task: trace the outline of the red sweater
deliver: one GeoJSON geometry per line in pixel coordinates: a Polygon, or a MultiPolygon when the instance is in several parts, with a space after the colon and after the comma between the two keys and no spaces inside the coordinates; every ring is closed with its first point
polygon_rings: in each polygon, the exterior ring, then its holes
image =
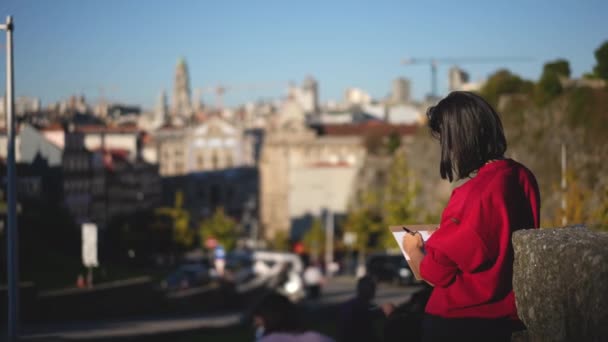
{"type": "Polygon", "coordinates": [[[439,228],[429,239],[425,245],[426,254],[421,262],[420,269],[421,276],[435,286],[426,307],[426,313],[446,318],[505,318],[518,319],[512,287],[513,253],[510,234],[519,229],[539,227],[540,196],[538,186],[534,174],[522,165],[510,159],[504,159],[487,164],[480,168],[476,176],[454,190],[447,206],[443,211],[439,228]]]}

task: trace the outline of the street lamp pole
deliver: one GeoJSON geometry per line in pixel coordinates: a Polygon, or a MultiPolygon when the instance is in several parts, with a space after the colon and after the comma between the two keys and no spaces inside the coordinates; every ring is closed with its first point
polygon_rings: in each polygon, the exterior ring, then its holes
{"type": "Polygon", "coordinates": [[[12,41],[14,28],[11,16],[7,16],[6,24],[0,24],[0,30],[6,30],[6,116],[7,142],[7,235],[7,258],[8,286],[8,341],[17,341],[19,322],[19,316],[18,307],[19,300],[18,248],[18,238],[16,208],[16,179],[15,156],[15,132],[14,111],[13,40],[12,41]]]}

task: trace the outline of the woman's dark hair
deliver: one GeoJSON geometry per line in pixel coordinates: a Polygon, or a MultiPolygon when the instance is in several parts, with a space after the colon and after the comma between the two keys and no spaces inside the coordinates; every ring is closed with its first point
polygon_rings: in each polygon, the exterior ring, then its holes
{"type": "Polygon", "coordinates": [[[287,298],[277,293],[272,293],[265,296],[253,311],[253,315],[261,317],[264,323],[264,334],[267,335],[274,332],[294,332],[299,331],[299,327],[298,312],[296,306],[287,298]]]}
{"type": "Polygon", "coordinates": [[[503,158],[507,147],[507,143],[505,138],[501,121],[496,111],[481,97],[473,93],[460,91],[454,91],[443,99],[435,106],[430,107],[427,112],[428,124],[433,136],[439,139],[441,147],[440,173],[442,178],[451,181],[455,179],[461,179],[470,175],[490,160],[503,158]]]}

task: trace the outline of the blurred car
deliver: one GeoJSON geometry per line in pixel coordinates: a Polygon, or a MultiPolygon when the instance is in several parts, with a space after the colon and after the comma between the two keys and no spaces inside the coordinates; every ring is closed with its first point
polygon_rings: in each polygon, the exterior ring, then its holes
{"type": "Polygon", "coordinates": [[[402,254],[375,253],[369,256],[366,263],[366,270],[367,274],[375,278],[379,282],[388,282],[401,285],[410,285],[416,282],[416,280],[407,262],[402,254]]]}
{"type": "Polygon", "coordinates": [[[255,277],[254,262],[250,253],[244,252],[233,252],[227,254],[226,258],[226,262],[224,274],[225,279],[232,282],[236,284],[242,284],[251,280],[255,277]]]}
{"type": "Polygon", "coordinates": [[[161,288],[165,290],[171,291],[203,286],[209,283],[213,277],[213,272],[208,265],[201,263],[190,263],[182,265],[175,271],[167,276],[161,283],[161,288]]]}

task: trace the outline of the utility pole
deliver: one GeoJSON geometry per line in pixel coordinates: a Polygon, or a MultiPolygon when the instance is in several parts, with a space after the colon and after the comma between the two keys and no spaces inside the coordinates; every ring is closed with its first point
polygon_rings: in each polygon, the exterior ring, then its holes
{"type": "Polygon", "coordinates": [[[566,209],[567,211],[567,180],[566,176],[567,168],[567,163],[566,146],[562,141],[561,146],[561,188],[562,196],[561,200],[562,216],[562,226],[566,226],[568,223],[566,209]]]}
{"type": "Polygon", "coordinates": [[[326,272],[327,276],[331,276],[332,271],[331,266],[333,262],[333,255],[334,225],[333,214],[329,208],[326,215],[326,239],[325,258],[325,262],[326,272]]]}
{"type": "Polygon", "coordinates": [[[14,28],[12,17],[8,16],[5,24],[0,24],[0,30],[6,31],[6,112],[7,146],[7,202],[8,206],[7,211],[7,252],[8,294],[8,322],[7,339],[11,342],[16,341],[18,336],[19,322],[19,293],[18,254],[18,239],[16,205],[16,178],[15,155],[15,133],[14,110],[14,95],[13,34],[14,28]]]}

